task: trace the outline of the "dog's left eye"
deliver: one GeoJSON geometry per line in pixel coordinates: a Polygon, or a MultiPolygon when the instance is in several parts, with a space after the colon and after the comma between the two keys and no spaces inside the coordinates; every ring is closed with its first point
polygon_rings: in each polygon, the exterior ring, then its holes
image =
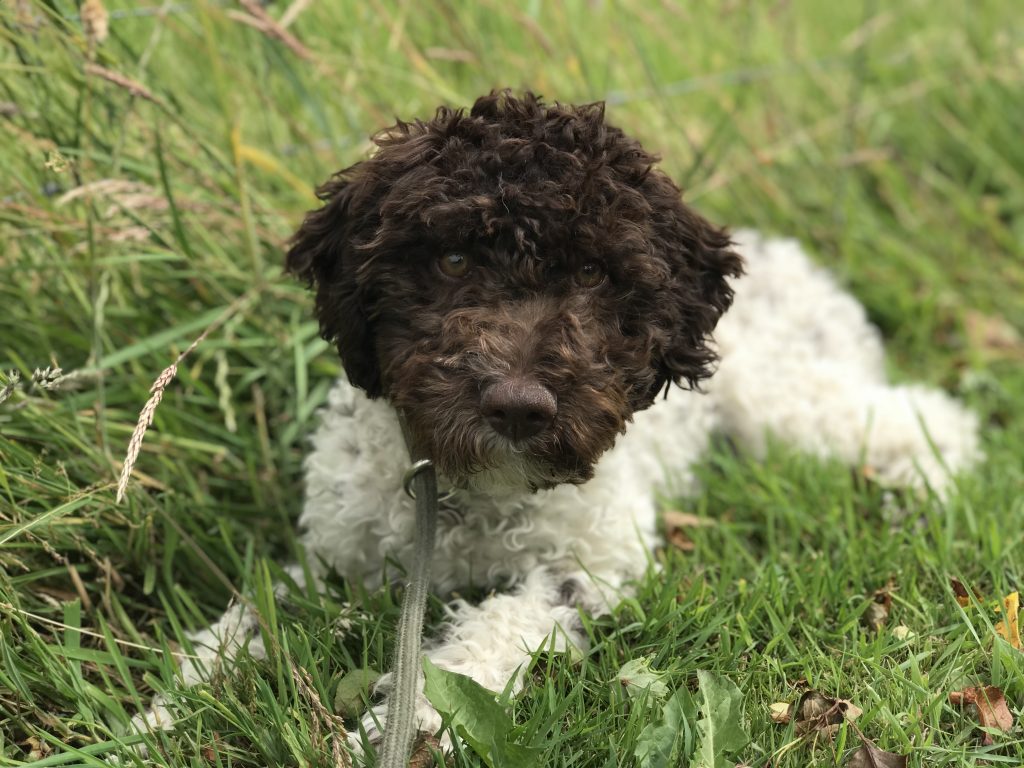
{"type": "Polygon", "coordinates": [[[587,262],[580,267],[576,273],[576,280],[583,288],[592,288],[601,284],[606,276],[602,265],[596,262],[587,262]]]}
{"type": "Polygon", "coordinates": [[[460,278],[466,275],[469,271],[472,265],[471,259],[465,254],[458,252],[450,252],[441,257],[438,263],[439,267],[443,274],[453,278],[460,278]]]}

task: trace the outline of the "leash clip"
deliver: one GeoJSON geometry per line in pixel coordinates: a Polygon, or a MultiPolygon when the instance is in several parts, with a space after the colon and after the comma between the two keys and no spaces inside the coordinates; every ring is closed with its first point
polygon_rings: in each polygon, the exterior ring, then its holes
{"type": "MultiPolygon", "coordinates": [[[[403,475],[403,485],[405,493],[412,499],[416,499],[415,492],[412,487],[413,479],[422,472],[433,469],[433,462],[429,459],[421,459],[412,463],[403,475]]],[[[443,493],[439,493],[437,500],[440,503],[448,500],[454,496],[456,489],[452,488],[443,493]]]]}

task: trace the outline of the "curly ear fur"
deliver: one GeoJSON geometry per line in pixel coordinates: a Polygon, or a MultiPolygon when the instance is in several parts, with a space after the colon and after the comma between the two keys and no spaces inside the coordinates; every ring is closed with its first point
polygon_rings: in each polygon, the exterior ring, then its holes
{"type": "Polygon", "coordinates": [[[732,303],[734,292],[727,278],[743,274],[743,259],[730,249],[732,244],[727,232],[713,225],[682,202],[680,189],[662,172],[654,170],[645,178],[644,191],[656,213],[654,245],[669,260],[672,276],[666,287],[670,295],[658,304],[659,322],[669,329],[668,343],[663,346],[656,364],[658,371],[655,393],[670,383],[683,384],[695,388],[712,374],[717,354],[708,344],[719,319],[732,303]]]}
{"type": "Polygon", "coordinates": [[[371,398],[381,395],[380,373],[369,325],[369,294],[358,280],[360,233],[374,230],[375,209],[367,203],[373,197],[359,163],[339,172],[317,190],[317,195],[326,205],[308,213],[296,234],[292,237],[286,259],[286,269],[316,290],[316,311],[323,338],[335,343],[350,383],[366,391],[371,398]]]}

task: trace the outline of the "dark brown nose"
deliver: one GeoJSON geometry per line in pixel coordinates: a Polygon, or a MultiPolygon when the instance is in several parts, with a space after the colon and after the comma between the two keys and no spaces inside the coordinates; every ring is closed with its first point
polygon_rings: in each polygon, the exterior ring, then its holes
{"type": "Polygon", "coordinates": [[[550,426],[557,412],[557,401],[555,395],[548,389],[535,381],[524,379],[513,379],[490,384],[484,389],[481,399],[481,413],[493,429],[500,434],[514,441],[524,440],[540,433],[550,426]]]}

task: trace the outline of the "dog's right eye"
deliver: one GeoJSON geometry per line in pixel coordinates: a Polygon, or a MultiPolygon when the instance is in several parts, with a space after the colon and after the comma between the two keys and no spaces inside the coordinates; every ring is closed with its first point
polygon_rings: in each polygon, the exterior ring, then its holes
{"type": "Polygon", "coordinates": [[[458,252],[450,252],[441,257],[438,263],[440,269],[446,276],[454,278],[460,278],[466,275],[469,271],[472,264],[471,259],[465,254],[458,252]]]}

